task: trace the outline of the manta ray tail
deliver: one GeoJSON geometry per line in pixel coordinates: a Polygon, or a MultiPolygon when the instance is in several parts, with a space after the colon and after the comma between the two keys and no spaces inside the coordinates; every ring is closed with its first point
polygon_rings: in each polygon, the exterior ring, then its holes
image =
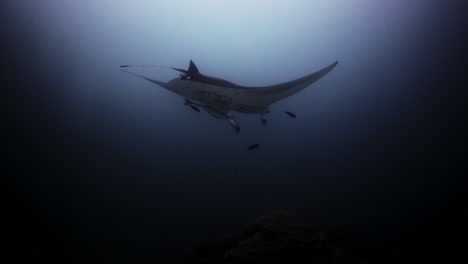
{"type": "Polygon", "coordinates": [[[188,71],[182,69],[171,67],[164,66],[160,65],[121,65],[120,68],[135,67],[152,67],[163,68],[175,70],[181,72],[185,74],[187,74],[188,71]]]}

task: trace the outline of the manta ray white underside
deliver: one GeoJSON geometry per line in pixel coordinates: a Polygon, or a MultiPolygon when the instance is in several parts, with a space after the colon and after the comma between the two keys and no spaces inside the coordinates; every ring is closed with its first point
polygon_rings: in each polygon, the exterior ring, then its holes
{"type": "MultiPolygon", "coordinates": [[[[207,76],[200,73],[192,59],[188,70],[155,65],[149,65],[152,67],[161,67],[174,69],[182,73],[179,78],[175,78],[166,83],[121,69],[121,70],[143,78],[186,98],[185,104],[191,106],[195,109],[199,107],[218,119],[226,119],[236,132],[240,133],[240,127],[230,112],[239,112],[247,114],[259,114],[261,118],[262,123],[266,124],[265,114],[269,113],[269,106],[274,103],[290,96],[302,90],[321,78],[333,69],[337,65],[337,61],[323,69],[298,79],[276,85],[260,87],[249,87],[241,86],[219,78],[207,76]]],[[[146,66],[144,65],[122,65],[120,68],[146,66]]]]}

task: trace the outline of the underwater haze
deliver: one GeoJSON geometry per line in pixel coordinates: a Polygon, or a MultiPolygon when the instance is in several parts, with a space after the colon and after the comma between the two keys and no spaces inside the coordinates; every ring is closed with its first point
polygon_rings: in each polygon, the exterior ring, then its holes
{"type": "MultiPolygon", "coordinates": [[[[406,259],[455,257],[459,245],[453,242],[455,237],[466,233],[466,212],[463,200],[466,194],[466,120],[461,81],[466,80],[466,66],[462,66],[466,27],[460,1],[414,0],[385,0],[191,1],[110,1],[19,0],[2,2],[0,14],[5,90],[9,95],[4,144],[8,194],[7,241],[14,257],[20,260],[53,263],[181,263],[184,254],[203,241],[239,231],[241,226],[271,210],[290,211],[332,233],[372,263],[394,263],[406,259]],[[232,112],[242,129],[237,135],[225,121],[184,105],[184,98],[152,83],[120,70],[120,64],[155,64],[188,70],[190,60],[194,61],[201,73],[222,78],[243,86],[266,86],[286,82],[320,70],[338,60],[338,66],[306,89],[271,106],[267,125],[262,125],[259,116],[232,112]],[[286,115],[285,111],[295,113],[296,118],[286,115]],[[247,150],[253,144],[259,144],[258,148],[247,150]]],[[[134,67],[128,71],[166,82],[180,74],[166,68],[134,67]]]]}

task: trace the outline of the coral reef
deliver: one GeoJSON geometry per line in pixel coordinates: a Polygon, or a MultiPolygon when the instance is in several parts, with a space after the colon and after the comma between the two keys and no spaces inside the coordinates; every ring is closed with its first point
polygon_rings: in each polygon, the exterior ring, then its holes
{"type": "Polygon", "coordinates": [[[188,255],[187,263],[206,264],[247,264],[306,263],[310,264],[317,263],[325,264],[332,263],[338,264],[359,263],[353,258],[346,254],[331,238],[328,234],[316,227],[306,224],[298,217],[288,212],[282,211],[272,211],[260,217],[244,227],[242,236],[238,237],[223,238],[200,246],[188,255]]]}

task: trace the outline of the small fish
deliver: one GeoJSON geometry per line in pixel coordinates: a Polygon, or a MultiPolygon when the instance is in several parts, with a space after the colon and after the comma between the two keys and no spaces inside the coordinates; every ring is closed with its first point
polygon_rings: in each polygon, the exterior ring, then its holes
{"type": "Polygon", "coordinates": [[[287,111],[285,111],[286,114],[294,118],[296,118],[296,115],[294,113],[287,111]]]}
{"type": "Polygon", "coordinates": [[[248,150],[252,150],[255,149],[259,147],[259,144],[254,144],[250,146],[246,149],[248,150]]]}
{"type": "Polygon", "coordinates": [[[200,112],[200,109],[197,107],[193,105],[190,105],[191,108],[197,112],[200,112]]]}

